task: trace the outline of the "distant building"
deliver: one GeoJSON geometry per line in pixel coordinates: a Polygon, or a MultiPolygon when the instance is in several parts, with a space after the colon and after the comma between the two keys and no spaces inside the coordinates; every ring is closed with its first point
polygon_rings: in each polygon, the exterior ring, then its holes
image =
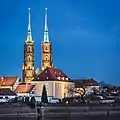
{"type": "Polygon", "coordinates": [[[95,88],[98,92],[99,90],[99,85],[96,80],[95,80],[91,78],[89,79],[77,79],[73,80],[75,84],[75,87],[76,91],[80,90],[81,88],[81,91],[85,92],[86,95],[91,93],[95,91],[94,90],[95,88]],[[83,91],[84,88],[85,91],[83,91]]]}
{"type": "Polygon", "coordinates": [[[4,76],[0,77],[0,88],[8,88],[13,91],[15,90],[19,83],[20,78],[18,77],[2,77],[4,76]]]}
{"type": "Polygon", "coordinates": [[[14,92],[19,96],[33,96],[34,94],[34,85],[32,85],[28,83],[29,84],[23,83],[22,83],[18,85],[14,92]]]}
{"type": "Polygon", "coordinates": [[[0,88],[0,102],[3,102],[10,99],[17,97],[17,94],[10,89],[8,88],[0,88]]]}

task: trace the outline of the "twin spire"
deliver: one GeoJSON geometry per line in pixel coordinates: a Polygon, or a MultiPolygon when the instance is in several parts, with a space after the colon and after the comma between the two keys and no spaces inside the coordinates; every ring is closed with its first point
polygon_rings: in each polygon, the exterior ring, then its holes
{"type": "Polygon", "coordinates": [[[31,20],[30,16],[31,18],[30,13],[30,8],[28,8],[28,29],[27,42],[32,42],[32,38],[31,27],[31,20]]]}
{"type": "Polygon", "coordinates": [[[28,31],[31,32],[31,21],[30,16],[31,18],[30,13],[30,8],[28,8],[29,15],[28,18],[28,31]]]}
{"type": "Polygon", "coordinates": [[[44,42],[49,42],[48,27],[47,24],[47,8],[45,8],[45,22],[44,35],[44,42]]]}
{"type": "MultiPolygon", "coordinates": [[[[32,42],[32,38],[31,27],[31,19],[30,12],[30,8],[28,8],[28,29],[27,42],[32,42]]],[[[45,8],[45,21],[44,34],[44,42],[49,42],[48,28],[47,21],[47,8],[45,8]]]]}

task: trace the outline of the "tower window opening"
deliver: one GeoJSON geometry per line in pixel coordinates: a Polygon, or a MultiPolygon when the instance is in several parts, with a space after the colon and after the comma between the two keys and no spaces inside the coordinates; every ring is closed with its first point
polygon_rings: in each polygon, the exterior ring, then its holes
{"type": "Polygon", "coordinates": [[[47,55],[45,55],[45,61],[48,61],[49,60],[49,56],[47,55]]]}
{"type": "Polygon", "coordinates": [[[30,59],[32,58],[28,57],[28,61],[32,60],[30,59]]]}
{"type": "Polygon", "coordinates": [[[47,55],[45,59],[47,62],[48,58],[47,55]]]}
{"type": "Polygon", "coordinates": [[[29,46],[28,48],[28,52],[32,52],[32,48],[29,46]]]}
{"type": "Polygon", "coordinates": [[[29,53],[31,50],[29,46],[29,48],[29,53]]]}
{"type": "Polygon", "coordinates": [[[28,66],[28,69],[31,69],[31,66],[28,66]]]}
{"type": "Polygon", "coordinates": [[[48,48],[49,47],[45,46],[45,50],[48,50],[48,48]]]}

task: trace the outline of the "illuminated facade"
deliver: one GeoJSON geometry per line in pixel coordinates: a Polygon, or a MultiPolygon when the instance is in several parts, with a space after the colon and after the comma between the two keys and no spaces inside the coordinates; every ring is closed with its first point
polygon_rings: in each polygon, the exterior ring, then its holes
{"type": "Polygon", "coordinates": [[[27,83],[34,79],[34,41],[32,39],[31,27],[30,18],[30,7],[29,9],[29,14],[28,27],[28,31],[27,40],[25,41],[24,48],[24,60],[22,68],[22,75],[23,73],[22,78],[22,82],[27,83]]]}
{"type": "Polygon", "coordinates": [[[52,54],[52,49],[51,44],[49,40],[48,30],[47,21],[47,7],[45,10],[45,22],[44,35],[44,41],[42,43],[42,62],[41,67],[42,71],[48,67],[53,67],[52,54]]]}
{"type": "MultiPolygon", "coordinates": [[[[47,90],[47,94],[50,99],[53,98],[59,98],[61,99],[65,97],[69,97],[68,89],[66,88],[70,87],[68,88],[74,87],[74,83],[70,80],[71,79],[64,74],[60,69],[56,68],[53,66],[52,51],[52,47],[50,42],[48,33],[47,18],[47,8],[45,8],[45,22],[44,35],[44,39],[41,46],[42,50],[41,71],[38,67],[34,72],[34,42],[32,39],[31,31],[30,18],[30,8],[29,11],[29,16],[28,33],[27,40],[25,41],[24,50],[24,56],[23,73],[23,83],[27,83],[26,84],[27,87],[29,83],[30,84],[33,86],[35,86],[34,89],[34,93],[35,97],[41,98],[41,95],[44,84],[45,85],[47,90]]],[[[21,90],[18,90],[18,92],[21,91],[23,91],[24,88],[22,86],[21,90]]],[[[28,93],[24,94],[19,93],[19,95],[28,95],[28,93]]],[[[26,86],[25,88],[27,88],[26,86]]]]}
{"type": "Polygon", "coordinates": [[[40,99],[42,94],[43,87],[45,84],[46,88],[47,94],[49,102],[51,101],[49,100],[53,98],[57,98],[61,99],[65,97],[71,97],[71,94],[69,94],[69,89],[74,88],[74,82],[72,82],[70,78],[64,73],[59,69],[57,68],[50,68],[48,67],[37,76],[36,76],[34,80],[32,81],[31,82],[32,85],[35,85],[34,94],[36,98],[40,99]]]}
{"type": "Polygon", "coordinates": [[[86,96],[87,95],[92,92],[94,92],[94,90],[93,88],[99,89],[99,86],[97,82],[91,79],[89,80],[83,80],[77,81],[79,80],[71,81],[71,80],[68,76],[59,69],[54,67],[53,65],[52,52],[52,48],[51,44],[49,40],[48,30],[47,21],[47,7],[45,10],[45,22],[44,35],[44,39],[41,46],[42,46],[42,52],[41,71],[38,67],[35,71],[34,68],[34,42],[32,38],[31,26],[30,17],[30,7],[29,9],[29,13],[28,28],[28,32],[27,39],[24,44],[24,59],[22,67],[22,83],[19,83],[20,79],[17,77],[0,77],[0,88],[7,88],[15,92],[19,96],[32,96],[34,95],[36,97],[41,98],[43,88],[44,84],[46,86],[47,94],[49,101],[53,98],[58,98],[62,99],[62,98],[66,97],[83,96],[85,92],[86,96]]]}

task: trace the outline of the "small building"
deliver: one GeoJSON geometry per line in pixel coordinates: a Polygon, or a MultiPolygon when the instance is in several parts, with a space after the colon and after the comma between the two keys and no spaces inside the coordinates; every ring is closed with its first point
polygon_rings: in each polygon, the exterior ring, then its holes
{"type": "Polygon", "coordinates": [[[28,97],[33,96],[34,96],[34,85],[32,85],[29,83],[22,83],[18,85],[14,92],[19,96],[23,97],[24,96],[30,96],[28,97]]]}
{"type": "Polygon", "coordinates": [[[10,89],[8,88],[0,88],[0,102],[6,101],[7,100],[12,99],[18,96],[17,95],[17,94],[10,89]]]}
{"type": "Polygon", "coordinates": [[[15,90],[19,83],[20,78],[16,76],[11,77],[13,76],[7,77],[2,77],[4,76],[0,77],[0,88],[8,88],[13,91],[15,90]]]}
{"type": "MultiPolygon", "coordinates": [[[[81,90],[81,92],[86,92],[85,93],[87,95],[91,93],[95,91],[93,90],[99,91],[99,85],[96,80],[95,80],[92,78],[88,79],[90,78],[86,79],[77,79],[73,80],[75,84],[75,87],[76,91],[81,90]],[[83,91],[83,89],[84,89],[84,90],[83,91]]],[[[84,93],[83,93],[83,94],[84,94],[84,93]]]]}
{"type": "Polygon", "coordinates": [[[31,81],[31,84],[35,85],[34,94],[35,92],[35,97],[39,99],[40,100],[42,93],[43,87],[45,84],[47,92],[48,99],[50,102],[52,98],[57,98],[61,99],[65,97],[68,97],[69,96],[68,91],[68,87],[71,88],[69,87],[74,87],[74,84],[68,76],[59,69],[57,68],[52,68],[48,67],[38,75],[35,76],[35,80],[31,81]]]}

